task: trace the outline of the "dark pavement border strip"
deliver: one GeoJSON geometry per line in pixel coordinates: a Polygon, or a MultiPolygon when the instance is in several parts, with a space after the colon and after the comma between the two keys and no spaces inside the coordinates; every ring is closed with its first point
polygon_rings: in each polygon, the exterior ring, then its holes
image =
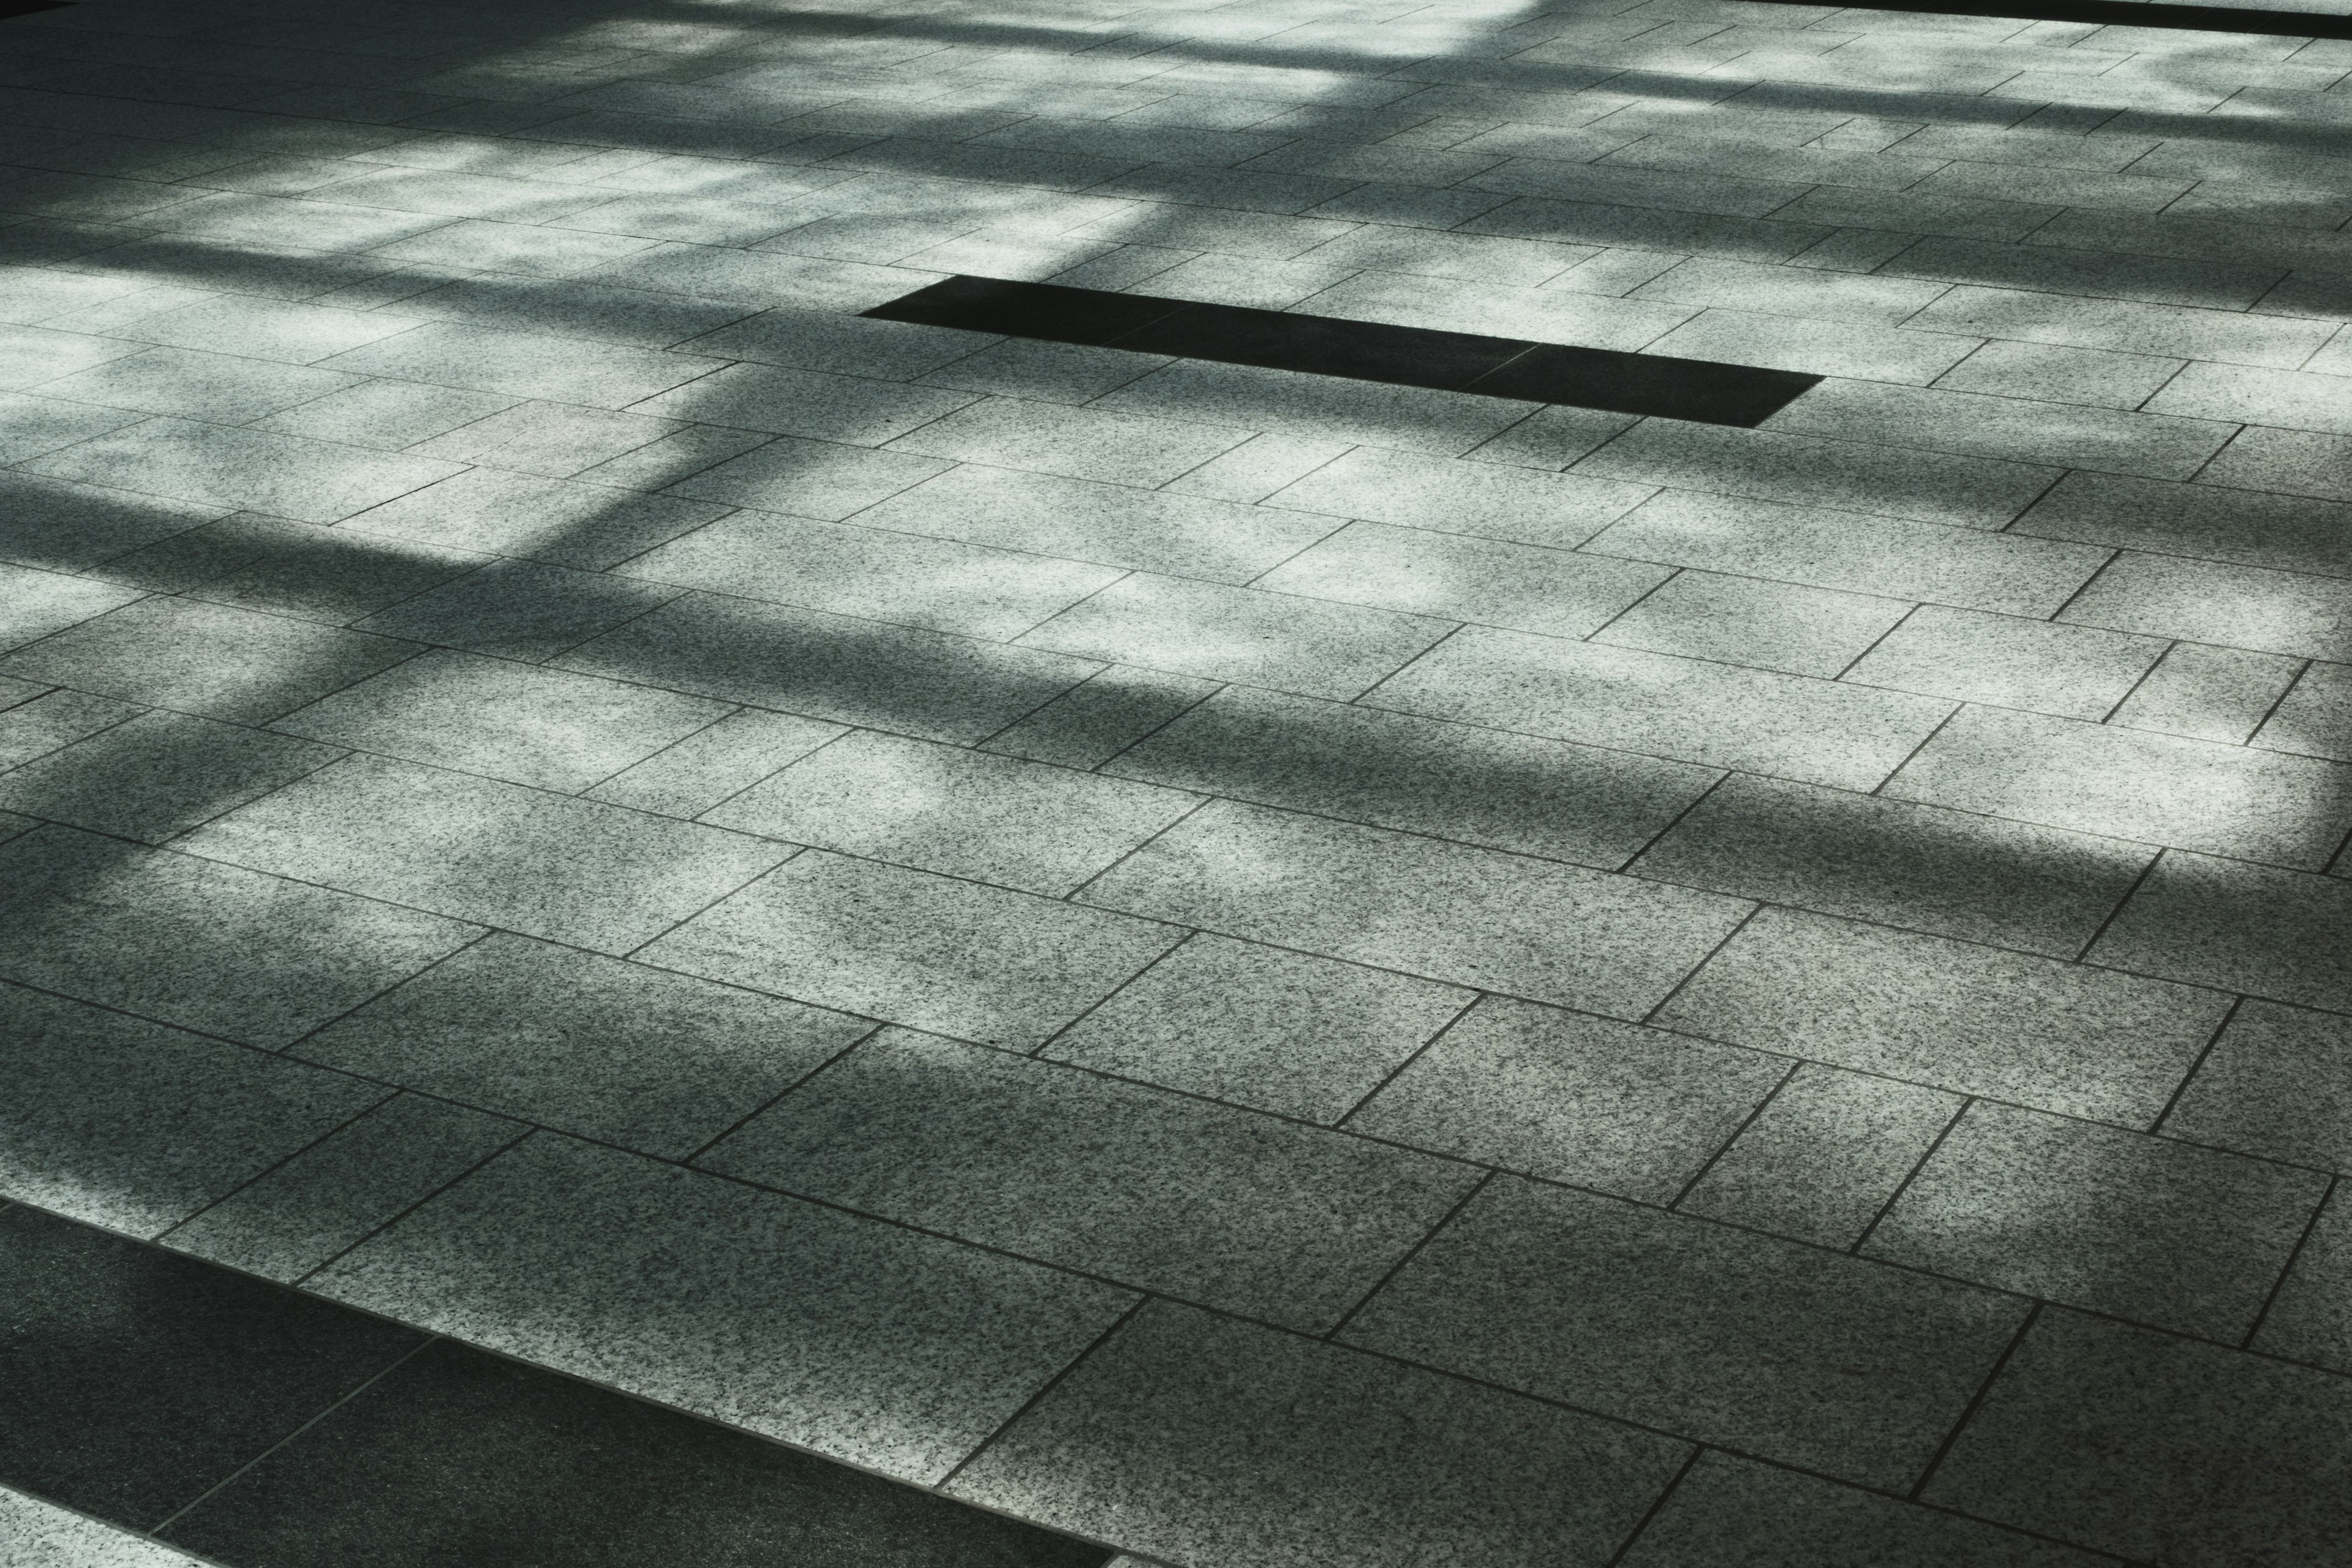
{"type": "Polygon", "coordinates": [[[0,1483],[233,1568],[1101,1568],[1109,1551],[570,1376],[507,1359],[292,1289],[16,1203],[0,1212],[0,1483]]]}
{"type": "Polygon", "coordinates": [[[1639,415],[1752,427],[1823,379],[1817,375],[1653,354],[1612,351],[1055,285],[957,275],[864,312],[866,317],[998,334],[1639,415]]]}
{"type": "MultiPolygon", "coordinates": [[[[2170,3],[2167,0],[1996,0],[1990,4],[1957,3],[1953,0],[1873,0],[1853,9],[2010,19],[2023,22],[2078,23],[2329,38],[2352,38],[2352,16],[2170,3]]],[[[1817,7],[1821,0],[1762,0],[1767,4],[1805,5],[1817,7]]],[[[1834,16],[1822,24],[1826,30],[1836,31],[1834,16]]]]}

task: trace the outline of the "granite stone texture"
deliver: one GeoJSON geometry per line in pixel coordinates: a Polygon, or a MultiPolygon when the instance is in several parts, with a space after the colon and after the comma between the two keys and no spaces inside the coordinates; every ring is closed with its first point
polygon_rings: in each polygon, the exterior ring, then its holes
{"type": "MultiPolygon", "coordinates": [[[[79,0],[0,19],[0,1203],[124,1234],[168,1263],[339,1298],[400,1324],[587,1377],[630,1409],[573,1435],[711,1415],[837,1463],[946,1490],[908,1508],[1002,1510],[1125,1568],[2327,1568],[2344,1558],[2352,1140],[2352,2],[2086,21],[1664,0],[671,5],[79,0]]],[[[0,1465],[0,1560],[424,1564],[465,1521],[497,1517],[458,1556],[498,1558],[546,1476],[592,1477],[518,1410],[440,1447],[383,1429],[383,1481],[303,1519],[269,1511],[343,1460],[253,1469],[156,1546],[0,1465]],[[481,1455],[523,1457],[416,1530],[396,1512],[481,1455]]],[[[706,1474],[641,1510],[608,1495],[556,1531],[578,1563],[749,1562],[767,1541],[706,1474]]],[[[923,1552],[810,1515],[793,1553],[908,1568],[923,1552]]]]}

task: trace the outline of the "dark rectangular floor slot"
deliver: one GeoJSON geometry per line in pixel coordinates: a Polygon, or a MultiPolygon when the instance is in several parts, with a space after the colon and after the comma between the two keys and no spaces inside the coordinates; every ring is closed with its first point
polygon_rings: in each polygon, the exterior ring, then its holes
{"type": "MultiPolygon", "coordinates": [[[[2042,22],[2075,23],[2328,38],[2352,38],[2352,16],[2165,3],[2161,0],[1995,0],[1991,3],[1967,4],[1959,0],[1873,0],[1868,9],[2042,22]]],[[[1768,4],[1812,5],[1814,0],[1765,0],[1768,4]]],[[[1823,25],[1827,30],[1841,30],[1834,20],[1823,25]]]]}
{"type": "Polygon", "coordinates": [[[572,1568],[1101,1568],[1109,1551],[765,1440],[751,1434],[394,1324],[331,1301],[17,1204],[0,1214],[0,1483],[236,1568],[532,1568],[554,1563],[572,1568]]]}
{"type": "Polygon", "coordinates": [[[0,0],[0,20],[7,19],[65,7],[71,0],[0,0]]]}
{"type": "Polygon", "coordinates": [[[864,312],[867,317],[1005,335],[1500,397],[1753,427],[1823,379],[1817,375],[1710,362],[1027,282],[958,275],[864,312]]]}

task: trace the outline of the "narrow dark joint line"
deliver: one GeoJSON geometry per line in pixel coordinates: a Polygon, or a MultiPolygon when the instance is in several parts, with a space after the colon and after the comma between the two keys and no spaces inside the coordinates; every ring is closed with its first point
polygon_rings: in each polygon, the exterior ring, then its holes
{"type": "Polygon", "coordinates": [[[957,275],[862,312],[870,318],[1509,399],[1752,428],[1821,382],[1822,376],[1751,366],[1083,289],[957,275]]]}
{"type": "Polygon", "coordinates": [[[2162,860],[2164,852],[2160,849],[2150,858],[2075,953],[2074,961],[2078,963],[2085,963],[2102,937],[2147,882],[2162,860]]]}
{"type": "Polygon", "coordinates": [[[438,1342],[440,1335],[425,1332],[420,1342],[319,1411],[251,1458],[155,1523],[144,1533],[159,1538],[163,1531],[296,1440],[354,1399],[362,1395],[438,1342]]]}
{"type": "Polygon", "coordinates": [[[1792,1061],[1778,1081],[1716,1149],[1664,1206],[1676,1210],[1745,1133],[1764,1113],[1801,1068],[1802,1061],[1792,1061]]]}
{"type": "MultiPolygon", "coordinates": [[[[2168,0],[1995,0],[1990,4],[1958,3],[1954,0],[1873,0],[1872,9],[1918,14],[2012,19],[2023,22],[2073,23],[2330,38],[2352,38],[2352,16],[2237,8],[2219,5],[2174,4],[2168,0]]],[[[1766,4],[1801,5],[1804,0],[1765,0],[1766,4]]]]}
{"type": "Polygon", "coordinates": [[[1605,1562],[1602,1568],[1617,1568],[1682,1484],[1706,1451],[1704,1445],[1696,1446],[1625,1538],[1605,1562]]]}
{"type": "Polygon", "coordinates": [[[986,1453],[994,1443],[1044,1400],[1081,1364],[1103,1346],[1152,1301],[1152,1295],[1139,1293],[1138,1298],[1106,1330],[1050,1377],[933,1485],[932,1489],[944,1495],[957,1478],[986,1453]]]}
{"type": "Polygon", "coordinates": [[[1430,1242],[1442,1232],[1502,1173],[1491,1168],[1483,1173],[1435,1224],[1411,1246],[1352,1306],[1324,1333],[1316,1337],[1331,1343],[1375,1298],[1418,1257],[1430,1242]]]}
{"type": "Polygon", "coordinates": [[[2242,1348],[2252,1349],[2287,1280],[2293,1274],[2304,1252],[2340,1184],[2340,1177],[2331,1174],[2303,1228],[2264,1298],[2263,1301],[2240,1344],[2242,1348]]]}
{"type": "Polygon", "coordinates": [[[2148,1129],[2150,1135],[2160,1134],[2165,1123],[2177,1107],[2188,1086],[2196,1079],[2219,1041],[2245,1003],[2247,997],[2240,995],[2232,998],[2219,1022],[2207,1038],[2148,1129]]]}
{"type": "Polygon", "coordinates": [[[1858,1258],[1878,1226],[1898,1204],[1920,1173],[1934,1158],[1943,1144],[1977,1100],[1975,1096],[1966,1098],[1920,1157],[1874,1215],[1866,1226],[1846,1251],[1858,1258]]]}
{"type": "Polygon", "coordinates": [[[1348,1130],[1347,1124],[1394,1080],[1433,1048],[1465,1017],[1488,994],[1480,991],[1385,1074],[1330,1125],[1334,1131],[1348,1130]]]}
{"type": "Polygon", "coordinates": [[[1905,1495],[1906,1500],[1918,1501],[1925,1489],[2004,1372],[2007,1365],[2034,1325],[2044,1306],[2038,1300],[2030,1306],[2014,1336],[2009,1341],[1915,1483],[1905,1495]]]}

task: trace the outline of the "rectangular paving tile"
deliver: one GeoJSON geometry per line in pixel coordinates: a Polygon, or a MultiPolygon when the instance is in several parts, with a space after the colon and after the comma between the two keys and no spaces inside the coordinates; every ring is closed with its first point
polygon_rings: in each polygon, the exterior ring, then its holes
{"type": "Polygon", "coordinates": [[[0,858],[15,895],[12,919],[0,932],[0,972],[11,979],[256,1045],[278,1047],[461,946],[478,931],[457,921],[168,851],[143,848],[66,827],[46,826],[0,845],[0,858]]]}
{"type": "Polygon", "coordinates": [[[2011,710],[1969,707],[1943,729],[1885,786],[1886,795],[1969,811],[2315,870],[2324,868],[2352,824],[2352,766],[2011,710]]]}
{"type": "Polygon", "coordinates": [[[810,850],[647,947],[641,956],[647,963],[988,1044],[1036,1045],[1171,946],[1181,933],[1164,925],[919,871],[810,850]]]}
{"type": "Polygon", "coordinates": [[[2262,748],[2339,761],[2352,761],[2352,665],[2314,662],[2305,668],[2297,682],[2263,723],[2252,742],[2262,748]]]}
{"type": "Polygon", "coordinates": [[[2302,497],[2078,472],[2069,474],[2017,521],[2013,532],[2298,572],[2352,576],[2352,508],[2302,497]]]}
{"type": "Polygon", "coordinates": [[[354,629],[530,662],[543,661],[677,596],[677,589],[535,562],[498,560],[368,617],[354,629]]]}
{"type": "Polygon", "coordinates": [[[1039,1568],[1097,1568],[1108,1552],[573,1379],[444,1340],[397,1368],[169,1527],[169,1538],[226,1562],[268,1561],[313,1568],[367,1553],[393,1568],[418,1568],[452,1551],[473,1556],[540,1552],[607,1568],[691,1552],[709,1568],[734,1568],[802,1556],[868,1568],[913,1560],[961,1568],[1014,1561],[1039,1568]]]}
{"type": "Polygon", "coordinates": [[[839,725],[751,709],[739,709],[715,723],[683,739],[585,792],[590,798],[672,816],[695,817],[843,733],[839,725]]]}
{"type": "Polygon", "coordinates": [[[1406,1144],[1651,1203],[1671,1203],[1790,1069],[1786,1060],[1524,1003],[1487,999],[1450,1027],[1347,1121],[1349,1128],[1406,1144]]]}
{"type": "Polygon", "coordinates": [[[457,323],[436,322],[317,362],[317,368],[427,383],[517,397],[537,397],[595,407],[621,409],[719,369],[724,362],[705,356],[667,353],[566,336],[509,331],[457,323]]]}
{"type": "Polygon", "coordinates": [[[721,1141],[697,1163],[839,1205],[1312,1332],[1330,1329],[1476,1182],[1471,1167],[1365,1141],[1265,1120],[1253,1113],[974,1047],[895,1032],[868,1043],[721,1141]]]}
{"type": "Polygon", "coordinates": [[[18,1205],[0,1214],[0,1273],[11,1302],[12,1352],[0,1377],[14,1417],[0,1440],[0,1468],[15,1485],[138,1530],[153,1528],[337,1400],[352,1393],[423,1343],[425,1335],[18,1205]]]}
{"type": "Polygon", "coordinates": [[[1885,444],[2168,479],[2187,479],[2234,433],[2230,424],[2214,417],[2187,418],[1867,382],[1827,380],[1771,418],[1771,430],[1879,441],[1885,444]]]}
{"type": "Polygon", "coordinates": [[[245,509],[315,523],[332,522],[460,472],[457,464],[268,433],[159,416],[23,464],[36,475],[114,486],[199,505],[245,509]]]}
{"type": "Polygon", "coordinates": [[[346,374],[191,349],[158,348],[111,361],[76,374],[40,384],[44,395],[142,413],[208,418],[222,424],[242,424],[358,384],[361,378],[346,374]]]}
{"type": "Polygon", "coordinates": [[[1593,552],[1759,577],[2017,616],[2045,617],[2057,612],[2103,564],[2105,550],[1860,515],[1822,511],[1816,508],[1669,490],[1609,528],[1586,545],[1593,552]]]}
{"type": "Polygon", "coordinates": [[[0,774],[0,804],[37,816],[152,844],[161,844],[190,826],[271,790],[344,754],[331,747],[178,713],[150,710],[0,774]]]}
{"type": "Polygon", "coordinates": [[[1748,907],[1734,900],[1478,848],[1216,801],[1093,883],[1080,896],[1089,903],[1413,973],[1634,1019],[1643,1016],[1737,924],[1748,907]]]}
{"type": "Polygon", "coordinates": [[[1955,1090],[2014,1100],[2060,1112],[2144,1127],[2153,1121],[2221,1022],[2228,999],[2220,994],[1820,916],[1769,909],[1761,912],[1661,1011],[1657,1022],[1714,1037],[1955,1090]]]}
{"type": "Polygon", "coordinates": [[[13,1092],[0,1113],[0,1194],[115,1230],[152,1237],[231,1193],[387,1096],[383,1087],[14,984],[0,984],[0,1052],[13,1092]]]}
{"type": "Polygon", "coordinates": [[[1852,682],[2098,721],[2120,703],[2168,648],[2163,640],[1923,605],[1840,678],[1852,682]]]}
{"type": "Polygon", "coordinates": [[[2250,999],[2238,1009],[2164,1121],[2164,1132],[2188,1141],[2342,1172],[2352,1165],[2352,1095],[2344,1090],[2352,1059],[2352,1019],[2250,999]]]}
{"type": "Polygon", "coordinates": [[[677,586],[782,603],[974,637],[1010,640],[1118,578],[1118,569],[854,525],[839,525],[748,510],[668,542],[619,567],[625,575],[677,586]]]}
{"type": "Polygon", "coordinates": [[[2131,1325],[2062,1310],[2044,1311],[1924,1490],[1923,1500],[2135,1559],[2216,1565],[2252,1554],[2282,1562],[2325,1559],[2352,1526],[2352,1499],[2328,1479],[2352,1460],[2352,1391],[2342,1378],[2131,1325]]]}
{"type": "Polygon", "coordinates": [[[950,464],[932,458],[833,443],[781,437],[709,467],[698,462],[692,471],[667,486],[669,494],[835,521],[946,470],[950,464]]]}
{"type": "Polygon", "coordinates": [[[1338,524],[1211,498],[968,465],[933,478],[857,515],[859,524],[1056,557],[1236,584],[1246,583],[1328,532],[1338,524]]]}
{"type": "Polygon", "coordinates": [[[1461,1013],[1474,996],[1459,988],[1204,933],[1194,936],[1047,1044],[1043,1055],[1114,1075],[1326,1124],[1340,1120],[1433,1034],[1461,1013]]]}
{"type": "Polygon", "coordinates": [[[2086,957],[2096,963],[2343,1012],[2352,1008],[2352,879],[2321,876],[2174,851],[2168,854],[2086,957]]]}
{"type": "Polygon", "coordinates": [[[102,615],[0,659],[0,673],[67,684],[83,690],[185,710],[238,722],[263,723],[325,693],[396,663],[415,652],[416,645],[285,618],[169,597],[150,597],[102,615]]]}
{"type": "Polygon", "coordinates": [[[1679,1210],[1835,1248],[1849,1248],[1860,1238],[1965,1103],[1957,1095],[1810,1062],[1801,1065],[1676,1205],[1679,1210]]]}
{"type": "Polygon", "coordinates": [[[666,1158],[688,1156],[867,1032],[870,1024],[774,997],[499,932],[338,1020],[303,1045],[305,1058],[666,1158]]]}
{"type": "Polygon", "coordinates": [[[1367,702],[1383,708],[1668,757],[1711,767],[1733,767],[1854,789],[1869,789],[1888,776],[1947,717],[1951,704],[1942,700],[1864,689],[1671,656],[1472,626],[1369,693],[1367,702]]]}
{"type": "Polygon", "coordinates": [[[606,952],[620,952],[640,945],[782,860],[790,851],[747,837],[405,762],[356,756],[207,825],[181,842],[209,858],[606,952]]]}
{"type": "Polygon", "coordinates": [[[350,518],[354,530],[476,551],[539,559],[598,571],[727,515],[726,507],[669,496],[646,495],[597,483],[579,483],[477,468],[350,518]]]}
{"type": "Polygon", "coordinates": [[[0,472],[0,554],[23,565],[61,572],[79,571],[225,516],[219,508],[96,485],[40,479],[16,471],[0,472]]]}
{"type": "Polygon", "coordinates": [[[1107,772],[1182,788],[1614,869],[1666,826],[1719,776],[1709,770],[1622,752],[1235,687],[1219,693],[1104,765],[1107,772]]]}
{"type": "Polygon", "coordinates": [[[479,552],[247,515],[224,519],[114,559],[99,569],[110,579],[163,592],[183,592],[202,600],[341,626],[461,575],[488,559],[479,552]]]}
{"type": "Polygon", "coordinates": [[[14,767],[47,754],[147,711],[138,706],[85,693],[0,677],[0,699],[9,705],[0,710],[0,765],[14,767]]]}
{"type": "Polygon", "coordinates": [[[2155,855],[2147,847],[1958,811],[1735,774],[1639,858],[1638,874],[1827,913],[2071,958],[2095,934],[2155,855]]]}
{"type": "Polygon", "coordinates": [[[273,1279],[294,1280],[329,1261],[526,1131],[524,1125],[436,1100],[399,1094],[166,1234],[171,1247],[273,1279]]]}
{"type": "Polygon", "coordinates": [[[2234,1344],[2252,1330],[2328,1184],[2320,1173],[1996,1104],[1971,1104],[1871,1234],[1863,1254],[2234,1344]]]}
{"type": "Polygon", "coordinates": [[[2107,721],[2124,726],[2231,744],[2244,744],[2293,684],[2304,665],[2298,658],[2178,642],[2107,721]]]}
{"type": "Polygon", "coordinates": [[[1894,448],[1861,441],[1707,426],[1675,421],[1647,420],[1572,466],[1574,475],[1595,475],[1855,512],[1867,512],[1981,530],[1999,530],[2049,487],[2060,470],[2008,460],[1894,448]]]}
{"type": "Polygon", "coordinates": [[[1474,467],[1451,459],[1369,447],[1345,453],[1264,498],[1267,506],[1565,548],[1576,545],[1649,495],[1648,486],[1584,477],[1512,468],[1492,464],[1474,467]]]}
{"type": "Polygon", "coordinates": [[[1097,399],[1094,407],[1296,437],[1383,446],[1444,457],[1458,457],[1519,421],[1529,411],[1524,403],[1420,387],[1393,385],[1245,365],[1219,364],[1187,360],[1156,370],[1097,399]]]}
{"type": "Polygon", "coordinates": [[[2352,409],[2347,408],[2343,376],[2211,363],[2193,363],[2148,402],[2148,407],[2155,415],[2185,416],[2201,421],[2230,421],[2326,433],[2352,434],[2352,409]]]}
{"type": "Polygon", "coordinates": [[[1597,642],[1833,679],[1914,608],[1905,601],[1685,569],[1593,635],[1597,642]]]}
{"type": "Polygon", "coordinates": [[[866,620],[692,593],[574,649],[555,661],[557,667],[963,744],[977,743],[1100,669],[1096,662],[866,620]]]}
{"type": "Polygon", "coordinates": [[[985,464],[1076,479],[1107,480],[1150,487],[1161,484],[1235,446],[1246,437],[1244,429],[1089,408],[1069,408],[995,397],[947,416],[890,443],[889,450],[985,464]]]}
{"type": "Polygon", "coordinates": [[[1886,1489],[1905,1489],[1919,1477],[2024,1318],[2027,1304],[2010,1297],[1611,1199],[1507,1178],[1490,1186],[1386,1285],[1341,1336],[1348,1342],[1886,1489]]]}
{"type": "Polygon", "coordinates": [[[763,780],[700,818],[712,824],[1053,896],[1065,895],[1189,811],[1197,799],[1177,791],[919,741],[861,731],[845,736],[763,780]]]}
{"type": "Polygon", "coordinates": [[[2110,1560],[1987,1523],[1714,1451],[1703,1451],[1621,1561],[1628,1568],[1729,1568],[1737,1564],[1869,1564],[1873,1568],[2097,1568],[2110,1560]]]}
{"type": "Polygon", "coordinates": [[[978,400],[971,395],[874,379],[865,375],[835,375],[773,365],[737,363],[633,405],[633,414],[858,445],[878,445],[913,431],[978,400]]]}
{"type": "Polygon", "coordinates": [[[1671,1478],[1685,1450],[1673,1440],[1396,1363],[1168,1303],[1153,1303],[1084,1361],[951,1483],[953,1494],[1181,1562],[1282,1562],[1306,1568],[1391,1568],[1454,1557],[1502,1568],[1600,1568],[1671,1478]]]}
{"type": "Polygon", "coordinates": [[[460,652],[436,649],[286,715],[273,728],[365,751],[568,793],[579,792],[692,733],[730,711],[724,703],[460,652]]]}
{"type": "Polygon", "coordinates": [[[2346,1304],[2352,1297],[2352,1237],[2346,1217],[2352,1206],[2332,1194],[2309,1235],[2305,1239],[2292,1268],[2251,1342],[2252,1348],[2343,1373],[2352,1371],[2352,1311],[2346,1304]]]}
{"type": "Polygon", "coordinates": [[[2063,613],[2070,623],[2301,657],[2340,660],[2352,657],[2352,584],[2341,578],[2303,575],[2245,566],[2127,552],[2120,556],[2063,613]]]}
{"type": "Polygon", "coordinates": [[[987,739],[981,749],[1070,767],[1093,768],[1109,761],[1221,689],[1217,682],[1114,664],[987,739]]]}
{"type": "Polygon", "coordinates": [[[1598,629],[1672,574],[1666,567],[1419,529],[1357,521],[1298,553],[1255,582],[1264,590],[1500,626],[1561,637],[1582,637],[1598,629]]]}
{"type": "Polygon", "coordinates": [[[1136,573],[1023,636],[1021,643],[1076,656],[1265,686],[1343,700],[1358,695],[1441,638],[1450,623],[1431,617],[1136,573]]]}
{"type": "Polygon", "coordinates": [[[629,1154],[541,1134],[508,1152],[315,1278],[311,1288],[333,1299],[901,1478],[933,1484],[1119,1316],[1133,1298],[1106,1286],[629,1154]]]}

